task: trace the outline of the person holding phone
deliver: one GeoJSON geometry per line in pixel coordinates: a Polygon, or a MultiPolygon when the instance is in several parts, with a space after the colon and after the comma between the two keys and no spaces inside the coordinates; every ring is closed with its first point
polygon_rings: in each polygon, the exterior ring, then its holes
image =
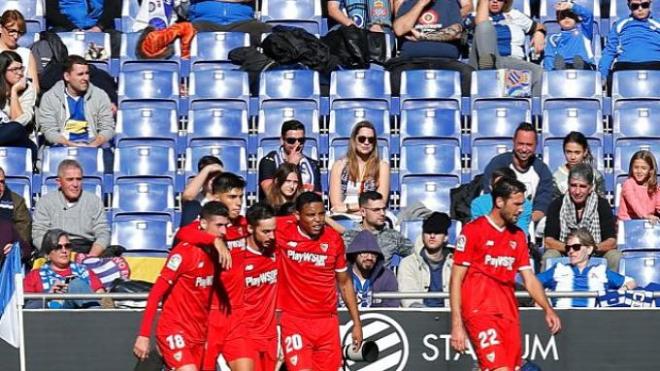
{"type": "Polygon", "coordinates": [[[32,152],[32,158],[36,159],[37,146],[30,138],[30,124],[33,122],[36,98],[36,93],[32,84],[26,77],[24,61],[18,53],[8,50],[0,52],[0,146],[29,148],[32,152]]]}
{"type": "MultiPolygon", "coordinates": [[[[44,236],[42,244],[42,251],[47,260],[46,264],[29,272],[24,280],[24,289],[26,293],[56,293],[60,294],[71,293],[101,293],[105,291],[101,282],[97,276],[83,265],[71,262],[72,245],[66,232],[60,229],[50,229],[44,236]]],[[[58,309],[79,309],[101,306],[98,300],[50,300],[45,303],[45,308],[58,309]]],[[[26,304],[26,308],[32,309],[37,308],[42,308],[44,303],[40,300],[29,300],[26,304]]]]}

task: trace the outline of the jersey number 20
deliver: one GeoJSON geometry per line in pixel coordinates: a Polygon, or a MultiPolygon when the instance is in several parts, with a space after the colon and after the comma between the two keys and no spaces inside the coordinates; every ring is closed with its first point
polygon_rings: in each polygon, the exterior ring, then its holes
{"type": "Polygon", "coordinates": [[[301,336],[298,334],[294,334],[285,338],[285,344],[286,342],[285,349],[286,353],[289,353],[295,350],[299,350],[303,348],[302,340],[301,336]]]}

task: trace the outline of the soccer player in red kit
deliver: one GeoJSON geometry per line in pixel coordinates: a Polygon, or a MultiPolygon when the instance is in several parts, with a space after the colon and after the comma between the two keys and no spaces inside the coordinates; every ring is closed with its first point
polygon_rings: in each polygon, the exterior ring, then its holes
{"type": "Polygon", "coordinates": [[[493,207],[491,214],[478,218],[464,227],[456,245],[450,283],[451,318],[452,322],[451,345],[458,353],[466,350],[466,339],[469,338],[477,357],[480,368],[484,371],[513,371],[522,366],[521,332],[517,304],[514,294],[516,272],[521,274],[526,289],[539,306],[544,310],[547,324],[553,335],[561,329],[560,320],[548,301],[543,288],[532,271],[525,234],[515,224],[523,209],[525,186],[517,180],[503,177],[492,189],[493,207]]]}
{"type": "MultiPolygon", "coordinates": [[[[169,254],[167,261],[149,295],[142,323],[134,347],[134,354],[142,360],[148,356],[152,323],[160,303],[163,299],[163,305],[156,329],[157,346],[168,368],[183,371],[196,371],[200,369],[207,335],[208,316],[214,291],[214,279],[217,275],[218,263],[218,255],[212,247],[196,246],[183,242],[176,245],[169,254]]],[[[227,208],[219,202],[209,202],[202,208],[200,226],[209,235],[223,235],[229,220],[229,214],[227,208]]]]}
{"type": "Polygon", "coordinates": [[[277,332],[275,315],[277,295],[277,278],[278,270],[275,252],[275,233],[276,225],[275,212],[271,206],[259,203],[250,207],[246,214],[249,235],[247,239],[247,244],[245,260],[245,321],[248,327],[249,345],[256,353],[254,371],[274,371],[277,363],[277,332]]]}
{"type": "Polygon", "coordinates": [[[325,208],[321,196],[312,192],[304,192],[296,199],[296,212],[291,216],[277,218],[276,239],[276,253],[279,261],[278,282],[278,306],[281,311],[280,319],[282,342],[287,370],[292,371],[308,370],[321,371],[336,371],[341,365],[341,351],[337,310],[337,287],[340,292],[354,324],[352,333],[354,349],[359,348],[362,342],[362,330],[352,280],[348,272],[344,244],[341,235],[331,228],[325,228],[325,208]]]}
{"type": "MultiPolygon", "coordinates": [[[[226,229],[226,234],[223,239],[231,253],[231,268],[222,270],[220,274],[220,282],[228,297],[228,303],[214,299],[209,316],[209,325],[207,350],[204,356],[203,370],[216,370],[217,357],[221,353],[233,371],[249,371],[253,370],[254,351],[249,348],[247,341],[247,329],[244,319],[244,262],[247,231],[247,220],[240,215],[246,183],[242,178],[234,174],[226,172],[217,176],[212,183],[211,198],[222,203],[228,207],[230,223],[226,229]]],[[[209,246],[215,243],[216,236],[207,233],[199,228],[199,222],[194,222],[181,228],[176,238],[180,240],[202,246],[209,246]]]]}

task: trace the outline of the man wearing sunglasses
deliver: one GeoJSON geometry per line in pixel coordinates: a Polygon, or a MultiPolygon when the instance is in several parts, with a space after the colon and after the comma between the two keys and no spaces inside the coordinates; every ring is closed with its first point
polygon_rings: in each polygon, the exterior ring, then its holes
{"type": "Polygon", "coordinates": [[[262,199],[268,192],[273,182],[274,176],[277,169],[282,163],[290,163],[297,166],[302,176],[304,191],[312,191],[320,194],[322,191],[321,187],[320,168],[318,161],[306,156],[303,152],[305,141],[305,128],[304,124],[297,120],[288,120],[283,123],[281,129],[280,148],[267,154],[259,161],[259,181],[262,199]]]}
{"type": "Polygon", "coordinates": [[[611,74],[620,70],[660,70],[660,21],[654,19],[651,13],[652,1],[646,0],[628,0],[628,6],[630,10],[630,17],[617,21],[612,27],[608,36],[607,43],[602,55],[599,67],[603,80],[607,78],[611,79],[611,74]]]}

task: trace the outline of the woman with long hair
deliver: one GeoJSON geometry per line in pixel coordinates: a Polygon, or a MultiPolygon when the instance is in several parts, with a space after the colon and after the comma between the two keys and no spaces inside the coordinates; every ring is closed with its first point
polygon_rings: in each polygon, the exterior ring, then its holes
{"type": "Polygon", "coordinates": [[[570,169],[577,164],[581,163],[585,163],[591,166],[594,174],[595,190],[598,195],[604,196],[606,192],[605,181],[603,175],[595,168],[595,161],[592,154],[586,137],[580,132],[572,131],[563,139],[563,149],[566,163],[562,165],[552,174],[559,192],[558,196],[564,195],[568,189],[568,177],[570,169]]]}
{"type": "Polygon", "coordinates": [[[630,162],[628,178],[623,184],[620,196],[619,207],[617,216],[619,220],[642,219],[646,219],[657,224],[660,220],[660,190],[657,180],[657,163],[654,154],[647,150],[641,150],[632,155],[630,162]]]}
{"type": "Polygon", "coordinates": [[[36,93],[39,93],[39,84],[36,59],[29,48],[19,46],[18,41],[26,32],[26,23],[22,14],[17,10],[10,9],[5,11],[0,17],[0,52],[8,50],[18,53],[23,61],[27,77],[31,79],[36,93]]]}
{"type": "Polygon", "coordinates": [[[279,211],[283,205],[294,203],[297,197],[303,191],[302,187],[303,183],[301,174],[296,165],[289,163],[282,163],[277,169],[274,175],[273,182],[267,194],[266,199],[267,203],[272,206],[274,210],[279,211]]]}
{"type": "Polygon", "coordinates": [[[30,130],[28,128],[33,121],[36,96],[34,89],[24,74],[25,69],[23,64],[23,60],[20,55],[12,51],[2,51],[0,57],[0,146],[31,148],[34,160],[36,153],[36,144],[30,140],[29,135],[30,130]]]}
{"type": "Polygon", "coordinates": [[[390,168],[388,160],[381,160],[378,153],[377,134],[374,125],[367,121],[361,121],[355,125],[350,136],[347,153],[345,157],[336,161],[333,165],[330,174],[329,196],[332,211],[340,213],[355,213],[359,211],[358,198],[361,193],[367,191],[377,191],[387,200],[389,196],[390,186],[390,168]]]}

